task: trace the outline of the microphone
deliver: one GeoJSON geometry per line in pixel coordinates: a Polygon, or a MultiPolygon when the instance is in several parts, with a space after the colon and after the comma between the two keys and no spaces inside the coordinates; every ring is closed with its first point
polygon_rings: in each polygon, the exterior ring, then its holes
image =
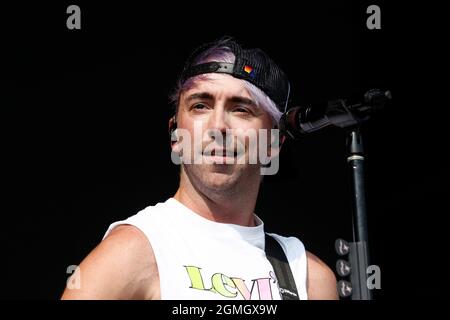
{"type": "Polygon", "coordinates": [[[336,126],[342,128],[353,126],[369,119],[372,112],[381,110],[386,102],[392,98],[391,92],[378,89],[371,89],[364,94],[362,98],[358,99],[340,99],[332,100],[322,103],[315,104],[305,107],[295,107],[290,109],[281,116],[280,123],[280,129],[283,134],[286,134],[292,138],[296,138],[321,129],[328,126],[336,126]]]}

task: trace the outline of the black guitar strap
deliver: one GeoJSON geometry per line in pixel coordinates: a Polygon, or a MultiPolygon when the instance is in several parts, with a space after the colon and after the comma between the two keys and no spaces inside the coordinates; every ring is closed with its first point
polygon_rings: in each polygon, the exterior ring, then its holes
{"type": "Polygon", "coordinates": [[[272,265],[276,276],[278,281],[278,285],[280,293],[282,300],[299,300],[299,296],[297,290],[295,282],[288,260],[285,253],[283,249],[276,239],[266,233],[265,236],[265,248],[266,256],[269,261],[272,265]]]}

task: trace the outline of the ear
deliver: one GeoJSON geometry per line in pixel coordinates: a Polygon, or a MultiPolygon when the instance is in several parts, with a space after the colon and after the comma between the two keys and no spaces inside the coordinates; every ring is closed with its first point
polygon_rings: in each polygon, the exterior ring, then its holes
{"type": "Polygon", "coordinates": [[[176,129],[177,129],[176,116],[177,115],[175,115],[170,118],[168,122],[169,140],[170,146],[172,150],[172,152],[180,154],[181,152],[180,146],[178,142],[179,142],[179,140],[176,129]]]}
{"type": "Polygon", "coordinates": [[[176,115],[175,115],[171,117],[168,122],[168,127],[169,135],[170,137],[172,133],[176,128],[177,124],[176,123],[176,115]]]}

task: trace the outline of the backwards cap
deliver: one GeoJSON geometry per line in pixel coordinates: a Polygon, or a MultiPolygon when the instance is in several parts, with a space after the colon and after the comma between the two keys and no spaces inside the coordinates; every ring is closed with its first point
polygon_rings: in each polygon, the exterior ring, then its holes
{"type": "Polygon", "coordinates": [[[203,45],[196,50],[187,61],[181,76],[181,83],[192,77],[202,74],[209,73],[224,73],[229,74],[236,78],[246,80],[262,90],[265,94],[273,100],[281,112],[287,111],[287,104],[289,99],[290,85],[286,75],[265,52],[258,48],[247,49],[243,48],[234,40],[229,37],[218,42],[210,43],[203,45]],[[208,62],[199,64],[195,64],[200,56],[213,47],[228,47],[235,56],[235,63],[217,62],[208,62]]]}

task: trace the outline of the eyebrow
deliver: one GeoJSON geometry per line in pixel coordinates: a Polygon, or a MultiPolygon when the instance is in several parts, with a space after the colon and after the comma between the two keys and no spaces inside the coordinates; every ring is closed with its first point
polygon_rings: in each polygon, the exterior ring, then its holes
{"type": "MultiPolygon", "coordinates": [[[[201,93],[196,93],[189,95],[186,99],[187,102],[198,99],[201,100],[214,100],[214,96],[211,94],[207,92],[199,92],[201,93]]],[[[245,97],[239,96],[234,96],[229,99],[228,100],[233,103],[245,104],[246,105],[256,106],[256,103],[251,99],[245,97]]]]}
{"type": "Polygon", "coordinates": [[[215,98],[210,93],[204,92],[199,92],[201,93],[196,93],[189,95],[186,99],[187,102],[194,100],[198,100],[196,99],[203,100],[212,100],[215,98]]]}
{"type": "Polygon", "coordinates": [[[256,103],[251,99],[239,96],[234,96],[230,99],[229,100],[234,103],[243,104],[251,106],[256,106],[256,103]]]}

